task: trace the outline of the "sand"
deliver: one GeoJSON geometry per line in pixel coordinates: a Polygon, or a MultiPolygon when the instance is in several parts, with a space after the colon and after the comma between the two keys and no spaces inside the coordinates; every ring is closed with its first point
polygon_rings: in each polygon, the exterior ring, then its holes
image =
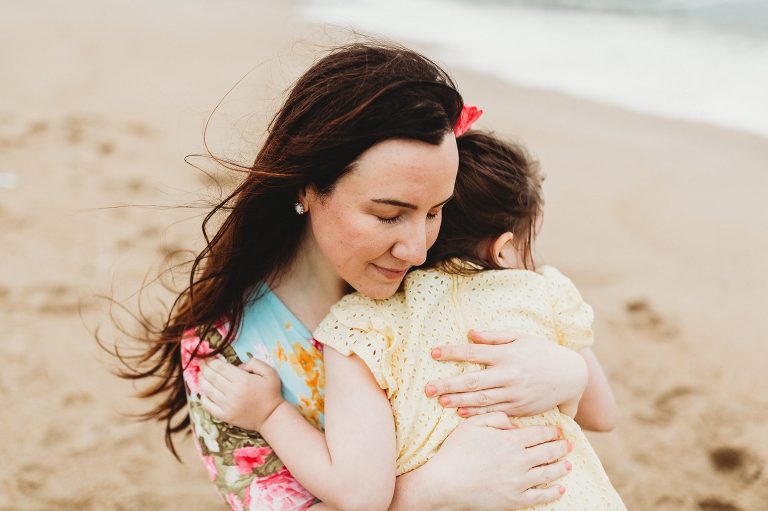
{"type": "MultiPolygon", "coordinates": [[[[164,447],[160,425],[131,422],[121,414],[146,406],[129,398],[133,386],[110,375],[113,362],[98,350],[90,332],[99,325],[108,326],[104,304],[93,296],[108,293],[130,304],[148,269],[172,248],[200,248],[199,223],[205,208],[176,208],[181,204],[200,204],[217,192],[211,180],[182,161],[186,154],[202,152],[202,124],[217,102],[249,69],[258,66],[226,101],[210,127],[213,149],[246,158],[283,88],[305,65],[314,48],[305,42],[328,42],[328,31],[302,23],[291,3],[234,1],[207,3],[199,0],[131,3],[47,0],[33,3],[6,1],[0,21],[0,305],[3,338],[0,344],[0,510],[223,509],[188,439],[179,442],[184,464],[178,464],[164,447]]],[[[729,511],[768,509],[768,438],[765,433],[768,410],[766,287],[768,276],[762,253],[767,247],[768,139],[709,126],[649,117],[548,92],[521,89],[451,68],[468,102],[481,104],[487,112],[480,125],[529,145],[547,173],[545,223],[539,246],[540,261],[554,264],[570,275],[596,309],[597,352],[611,380],[619,402],[619,425],[613,433],[589,435],[629,509],[729,511]]],[[[156,301],[144,302],[146,310],[159,310],[156,301]]]]}

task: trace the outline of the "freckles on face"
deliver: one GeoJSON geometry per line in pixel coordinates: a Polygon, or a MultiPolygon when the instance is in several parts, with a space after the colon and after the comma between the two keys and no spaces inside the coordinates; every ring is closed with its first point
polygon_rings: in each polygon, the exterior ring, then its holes
{"type": "Polygon", "coordinates": [[[450,134],[437,146],[410,140],[390,140],[377,144],[361,155],[352,171],[339,179],[331,193],[323,196],[307,192],[311,231],[322,255],[339,276],[357,290],[373,298],[387,298],[397,290],[408,268],[422,263],[439,230],[440,208],[452,195],[458,166],[458,156],[454,137],[450,134]]]}

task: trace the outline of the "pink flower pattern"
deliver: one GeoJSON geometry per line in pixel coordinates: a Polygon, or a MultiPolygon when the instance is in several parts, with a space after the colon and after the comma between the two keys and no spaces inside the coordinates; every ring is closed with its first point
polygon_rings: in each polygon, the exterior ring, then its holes
{"type": "Polygon", "coordinates": [[[230,507],[231,511],[244,511],[245,509],[243,503],[236,494],[232,493],[226,494],[226,500],[230,507]]]}
{"type": "MultiPolygon", "coordinates": [[[[199,361],[207,355],[215,351],[220,340],[227,336],[230,326],[227,321],[220,321],[214,324],[210,335],[202,336],[194,329],[185,331],[180,342],[180,356],[183,367],[184,380],[188,389],[187,396],[193,428],[193,443],[207,471],[208,478],[215,483],[220,493],[231,511],[284,511],[307,510],[318,500],[296,480],[257,432],[250,432],[216,421],[200,404],[199,361]]],[[[237,364],[242,362],[234,352],[225,348],[220,356],[229,362],[237,364]]],[[[274,362],[272,354],[258,352],[269,362],[274,362]]],[[[319,352],[322,347],[316,340],[311,343],[319,352]]]]}
{"type": "Polygon", "coordinates": [[[213,352],[208,341],[201,340],[193,328],[184,332],[181,341],[181,357],[184,379],[191,392],[198,394],[200,389],[199,378],[200,369],[199,362],[204,356],[213,352]]]}
{"type": "Polygon", "coordinates": [[[270,447],[257,447],[253,446],[251,447],[245,447],[234,450],[234,459],[240,473],[243,474],[252,474],[254,467],[264,464],[266,457],[270,455],[273,451],[270,447]]]}
{"type": "Polygon", "coordinates": [[[214,482],[218,476],[218,469],[216,466],[214,458],[211,456],[202,456],[203,461],[205,466],[208,473],[209,479],[214,482]]]}
{"type": "Polygon", "coordinates": [[[284,466],[279,472],[271,475],[254,479],[246,493],[250,511],[269,509],[274,510],[293,510],[302,511],[307,509],[315,503],[315,499],[307,490],[302,487],[284,466]]]}

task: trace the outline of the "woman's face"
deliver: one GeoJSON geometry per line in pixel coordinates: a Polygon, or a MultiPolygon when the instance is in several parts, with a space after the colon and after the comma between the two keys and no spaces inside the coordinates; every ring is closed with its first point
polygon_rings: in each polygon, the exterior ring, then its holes
{"type": "Polygon", "coordinates": [[[305,194],[304,203],[308,211],[310,241],[316,245],[318,255],[345,281],[358,291],[370,297],[378,299],[386,298],[395,293],[409,268],[424,263],[428,249],[436,239],[440,226],[442,206],[452,197],[458,166],[458,155],[454,135],[449,133],[438,146],[411,140],[389,140],[375,145],[361,155],[352,170],[339,179],[330,193],[320,197],[312,187],[305,194]]]}

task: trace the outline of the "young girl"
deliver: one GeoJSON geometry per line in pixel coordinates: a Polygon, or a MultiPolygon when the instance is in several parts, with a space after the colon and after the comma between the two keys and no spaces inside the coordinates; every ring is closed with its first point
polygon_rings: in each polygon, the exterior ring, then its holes
{"type": "MultiPolygon", "coordinates": [[[[590,369],[588,390],[592,407],[603,407],[612,415],[613,399],[601,369],[589,351],[592,341],[592,312],[571,282],[553,267],[534,268],[532,246],[542,206],[540,173],[521,148],[504,143],[487,134],[471,132],[457,139],[461,162],[453,200],[444,208],[441,232],[425,266],[407,275],[399,292],[389,299],[375,300],[354,292],[337,303],[313,334],[324,347],[326,381],[325,434],[312,427],[280,394],[280,380],[267,363],[252,361],[249,368],[262,376],[258,403],[248,423],[240,425],[258,430],[293,474],[311,493],[335,509],[386,509],[392,499],[395,477],[425,464],[468,412],[444,408],[450,400],[432,398],[437,391],[427,381],[472,372],[483,367],[482,351],[478,349],[475,363],[437,362],[442,353],[427,354],[434,340],[456,343],[466,342],[466,331],[507,328],[544,338],[582,352],[590,369]]],[[[626,509],[581,430],[574,420],[578,399],[539,415],[510,419],[514,425],[558,425],[570,454],[565,463],[569,473],[561,480],[561,493],[568,490],[559,501],[533,509],[602,510],[626,509]]],[[[493,420],[506,427],[514,427],[503,413],[493,412],[493,420]]],[[[398,222],[396,215],[382,220],[398,222]]]]}

